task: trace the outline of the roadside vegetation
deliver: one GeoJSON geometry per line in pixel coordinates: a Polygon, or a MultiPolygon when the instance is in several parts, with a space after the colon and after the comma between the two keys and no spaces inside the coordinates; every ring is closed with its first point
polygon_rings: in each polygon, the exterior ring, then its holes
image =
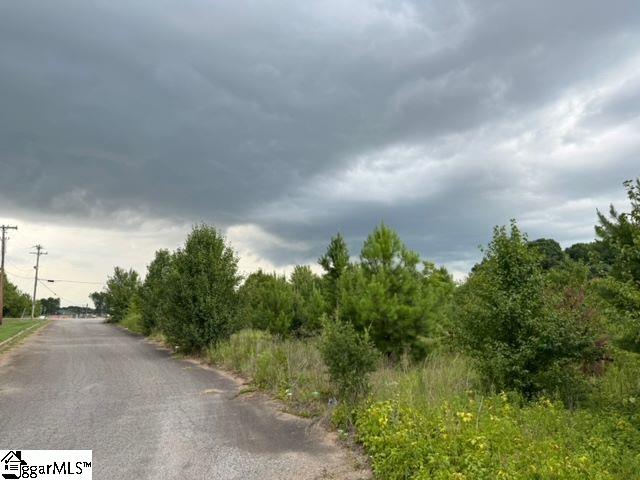
{"type": "MultiPolygon", "coordinates": [[[[3,314],[5,318],[21,318],[31,314],[32,299],[30,295],[19,290],[20,289],[7,278],[6,274],[4,274],[4,295],[3,314]]],[[[44,306],[43,304],[48,300],[43,299],[36,302],[35,311],[36,316],[40,316],[44,306]]]]}
{"type": "Polygon", "coordinates": [[[449,273],[410,250],[390,227],[380,223],[365,241],[355,262],[342,235],[335,235],[319,262],[324,274],[318,276],[307,266],[298,266],[289,277],[258,271],[242,279],[237,271],[238,257],[217,229],[206,225],[196,226],[180,250],[157,252],[143,282],[134,271],[116,268],[100,298],[111,319],[146,335],[161,335],[182,352],[205,356],[210,362],[250,378],[253,388],[269,391],[297,413],[330,419],[343,435],[361,442],[371,459],[374,474],[383,479],[595,479],[640,478],[640,195],[640,181],[625,183],[630,205],[629,212],[597,213],[596,240],[562,249],[554,239],[529,240],[515,222],[494,228],[492,241],[483,249],[483,257],[463,283],[455,283],[449,273]]]}
{"type": "Polygon", "coordinates": [[[3,323],[0,327],[0,342],[2,342],[33,326],[43,322],[40,320],[23,319],[15,318],[4,318],[3,323]]]}

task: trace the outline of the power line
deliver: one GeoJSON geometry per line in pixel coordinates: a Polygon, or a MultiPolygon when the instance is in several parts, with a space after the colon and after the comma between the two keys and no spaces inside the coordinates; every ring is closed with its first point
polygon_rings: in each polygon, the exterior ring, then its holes
{"type": "Polygon", "coordinates": [[[33,267],[28,268],[20,267],[8,260],[6,260],[6,263],[11,267],[15,269],[19,270],[23,272],[30,272],[33,267]]]}
{"type": "MultiPolygon", "coordinates": [[[[86,284],[99,285],[103,285],[105,282],[83,281],[76,280],[54,279],[50,279],[42,278],[39,280],[45,281],[51,283],[60,282],[67,283],[86,284]]],[[[14,277],[18,278],[27,279],[31,279],[32,277],[28,277],[16,274],[12,272],[7,271],[7,273],[14,277]]]]}
{"type": "Polygon", "coordinates": [[[31,280],[32,278],[33,277],[28,277],[20,275],[18,275],[14,273],[7,271],[5,271],[5,273],[12,276],[13,277],[24,279],[28,279],[31,280]]]}
{"type": "MultiPolygon", "coordinates": [[[[54,282],[53,280],[43,279],[38,279],[39,284],[45,288],[57,297],[63,300],[72,305],[82,305],[83,302],[78,302],[69,299],[62,296],[56,292],[51,288],[49,286],[46,282],[54,282]]],[[[31,280],[33,277],[27,277],[16,274],[12,272],[6,271],[5,273],[13,277],[31,280]]],[[[75,281],[72,283],[81,283],[102,284],[102,282],[87,282],[75,281]]],[[[62,280],[55,280],[55,282],[64,281],[62,280]]]]}
{"type": "Polygon", "coordinates": [[[84,281],[73,280],[55,279],[43,279],[41,280],[45,280],[48,282],[62,282],[67,283],[86,284],[101,285],[105,282],[84,281]]]}
{"type": "Polygon", "coordinates": [[[57,297],[65,301],[71,305],[75,305],[79,306],[83,304],[80,302],[73,301],[60,295],[52,289],[45,283],[40,280],[39,279],[39,283],[57,297]]]}

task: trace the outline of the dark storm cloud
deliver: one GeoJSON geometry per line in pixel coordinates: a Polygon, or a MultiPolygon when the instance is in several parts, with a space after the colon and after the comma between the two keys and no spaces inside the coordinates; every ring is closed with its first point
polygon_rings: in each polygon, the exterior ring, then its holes
{"type": "Polygon", "coordinates": [[[276,264],[314,260],[332,233],[342,229],[354,245],[381,219],[396,227],[411,246],[439,261],[467,260],[476,254],[475,245],[485,242],[493,224],[521,216],[535,234],[570,240],[583,237],[600,199],[618,200],[621,180],[639,174],[631,136],[638,131],[640,9],[633,1],[495,2],[465,1],[367,1],[338,2],[252,1],[222,2],[201,0],[137,2],[12,0],[0,3],[0,200],[7,210],[115,223],[128,213],[188,221],[206,220],[225,226],[252,224],[280,238],[282,243],[254,244],[252,248],[276,264]],[[393,156],[408,149],[413,151],[398,162],[393,156]]]}

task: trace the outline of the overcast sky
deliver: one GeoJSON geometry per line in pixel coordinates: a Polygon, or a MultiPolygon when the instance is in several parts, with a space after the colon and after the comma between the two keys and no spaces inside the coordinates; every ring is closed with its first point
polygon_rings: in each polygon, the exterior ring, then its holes
{"type": "MultiPolygon", "coordinates": [[[[640,175],[640,7],[635,0],[492,1],[248,0],[51,1],[7,0],[0,1],[0,222],[19,224],[8,245],[7,272],[23,289],[30,290],[33,260],[29,247],[38,241],[50,252],[41,263],[44,278],[102,283],[115,264],[144,271],[156,248],[176,248],[196,221],[212,223],[223,229],[242,257],[241,268],[286,271],[295,263],[314,263],[334,233],[343,232],[356,256],[367,233],[382,220],[396,229],[411,248],[462,276],[479,257],[478,245],[488,241],[492,227],[516,217],[531,238],[553,237],[565,245],[592,239],[596,208],[605,209],[610,202],[624,206],[623,180],[640,175]]],[[[47,285],[67,303],[88,303],[87,294],[101,286],[58,282],[47,285]]]]}

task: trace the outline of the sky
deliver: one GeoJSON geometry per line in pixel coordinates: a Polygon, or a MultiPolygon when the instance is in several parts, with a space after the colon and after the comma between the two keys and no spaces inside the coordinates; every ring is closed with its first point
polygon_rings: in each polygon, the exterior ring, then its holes
{"type": "Polygon", "coordinates": [[[115,265],[134,268],[143,274],[156,249],[179,247],[194,223],[216,224],[240,255],[240,270],[290,271],[294,264],[313,264],[337,231],[345,236],[355,259],[367,234],[382,221],[397,230],[408,246],[461,278],[482,255],[478,247],[490,240],[492,227],[515,218],[531,238],[556,238],[563,246],[592,239],[597,209],[606,210],[611,202],[624,209],[623,181],[640,175],[640,7],[635,0],[491,1],[457,0],[239,0],[67,1],[3,0],[0,4],[0,222],[19,225],[6,246],[8,277],[27,292],[33,287],[33,245],[40,242],[49,254],[41,259],[41,277],[58,281],[41,288],[37,296],[61,296],[64,305],[88,303],[87,293],[99,289],[115,265]]]}

